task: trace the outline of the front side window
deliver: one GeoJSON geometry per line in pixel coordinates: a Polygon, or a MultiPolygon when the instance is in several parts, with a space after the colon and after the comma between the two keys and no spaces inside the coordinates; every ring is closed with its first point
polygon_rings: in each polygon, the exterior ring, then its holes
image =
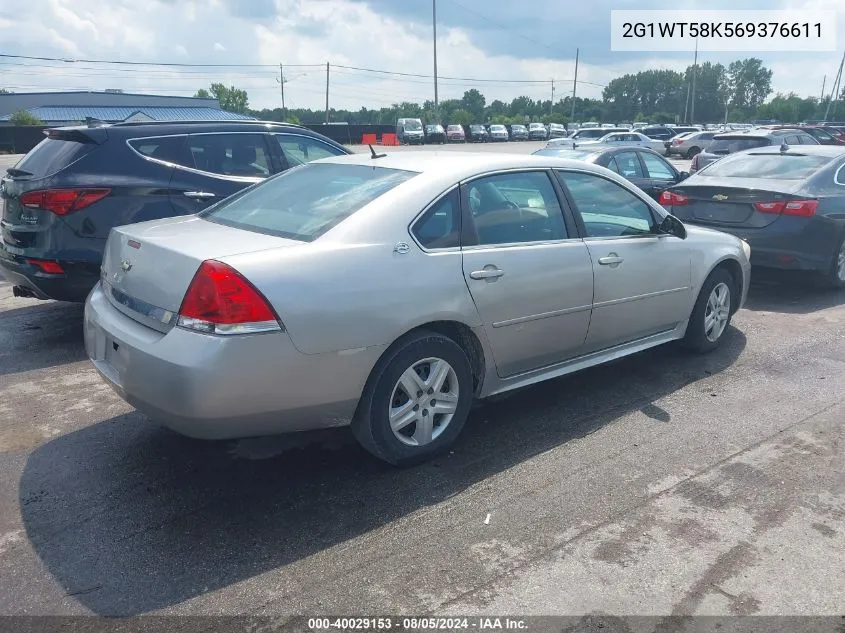
{"type": "Polygon", "coordinates": [[[587,237],[620,237],[646,235],[654,232],[654,217],[649,206],[636,196],[618,184],[594,174],[559,170],[558,174],[570,193],[584,224],[587,237]]]}
{"type": "Polygon", "coordinates": [[[521,172],[492,175],[472,181],[464,186],[465,204],[469,205],[474,226],[467,228],[475,233],[473,237],[480,245],[535,242],[563,239],[567,237],[561,208],[552,183],[545,172],[521,172]]]}
{"type": "Polygon", "coordinates": [[[429,249],[451,248],[460,246],[460,233],[461,229],[459,199],[457,188],[444,196],[425,212],[421,218],[415,223],[412,229],[412,234],[424,248],[429,249]]]}
{"type": "Polygon", "coordinates": [[[615,158],[619,174],[626,178],[638,177],[640,178],[645,177],[643,173],[641,165],[636,153],[632,151],[631,152],[625,151],[627,152],[621,152],[615,155],[615,158]]]}
{"type": "Polygon", "coordinates": [[[649,177],[653,179],[668,180],[675,180],[675,175],[671,167],[662,159],[652,154],[642,152],[640,155],[645,165],[649,177]]]}
{"type": "Polygon", "coordinates": [[[203,171],[220,175],[246,177],[268,177],[271,172],[267,147],[263,135],[257,134],[198,134],[188,136],[189,160],[193,164],[186,165],[203,171]]]}
{"type": "Polygon", "coordinates": [[[289,166],[292,167],[304,164],[319,159],[342,155],[342,151],[321,141],[310,137],[294,135],[278,134],[276,137],[289,166]]]}
{"type": "Polygon", "coordinates": [[[205,219],[237,228],[303,241],[312,241],[368,204],[414,176],[416,172],[361,165],[324,163],[314,163],[293,169],[233,196],[200,215],[205,219]]]}

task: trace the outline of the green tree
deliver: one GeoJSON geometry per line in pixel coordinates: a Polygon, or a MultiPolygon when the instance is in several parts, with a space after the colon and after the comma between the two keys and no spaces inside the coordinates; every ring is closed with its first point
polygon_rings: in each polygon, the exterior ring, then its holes
{"type": "Polygon", "coordinates": [[[211,98],[210,94],[206,89],[202,88],[198,90],[197,91],[194,96],[196,98],[211,98]]]}
{"type": "Polygon", "coordinates": [[[35,125],[43,125],[43,121],[36,116],[25,110],[21,110],[14,113],[10,116],[9,120],[12,125],[22,126],[35,125]]]}
{"type": "MultiPolygon", "coordinates": [[[[698,65],[695,73],[696,85],[694,113],[697,121],[715,122],[723,119],[725,110],[725,98],[726,70],[723,65],[705,62],[698,65]]],[[[684,73],[684,84],[691,84],[693,76],[693,66],[689,66],[684,73]]]]}
{"type": "Polygon", "coordinates": [[[448,120],[449,124],[467,125],[473,123],[475,119],[472,113],[465,109],[459,108],[452,112],[448,120]]]}
{"type": "Polygon", "coordinates": [[[221,83],[212,83],[209,90],[212,97],[218,100],[222,109],[228,111],[237,113],[246,114],[248,110],[248,96],[245,90],[238,89],[233,86],[227,87],[221,83]]]}
{"type": "Polygon", "coordinates": [[[728,95],[730,108],[748,108],[755,109],[762,104],[771,92],[771,79],[774,72],[762,65],[762,60],[754,57],[732,62],[728,67],[725,85],[728,95]]]}
{"type": "Polygon", "coordinates": [[[475,121],[480,123],[484,121],[486,98],[477,89],[473,88],[465,92],[461,100],[461,108],[471,113],[475,121]]]}

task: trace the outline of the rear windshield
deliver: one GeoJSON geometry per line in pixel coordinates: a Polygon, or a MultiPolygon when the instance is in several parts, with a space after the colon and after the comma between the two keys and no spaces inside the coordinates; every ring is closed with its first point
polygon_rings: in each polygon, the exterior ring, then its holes
{"type": "Polygon", "coordinates": [[[724,154],[732,153],[748,149],[758,148],[770,145],[769,139],[757,137],[748,137],[745,138],[714,139],[707,151],[711,153],[724,154]]]}
{"type": "Polygon", "coordinates": [[[559,149],[550,148],[548,149],[542,149],[534,152],[534,155],[551,156],[576,160],[585,160],[589,157],[595,154],[595,152],[583,151],[579,150],[559,149]]]}
{"type": "Polygon", "coordinates": [[[813,155],[787,154],[756,154],[752,153],[732,155],[713,163],[701,174],[711,177],[762,178],[796,180],[803,180],[831,161],[832,157],[813,155]]]}
{"type": "Polygon", "coordinates": [[[359,165],[310,163],[290,170],[237,194],[200,215],[206,219],[237,228],[303,241],[312,241],[369,203],[415,175],[415,172],[359,165]]]}
{"type": "Polygon", "coordinates": [[[48,138],[43,140],[24,157],[16,167],[32,174],[37,177],[44,177],[52,175],[81,158],[98,146],[94,143],[83,143],[74,141],[50,139],[48,138]]]}

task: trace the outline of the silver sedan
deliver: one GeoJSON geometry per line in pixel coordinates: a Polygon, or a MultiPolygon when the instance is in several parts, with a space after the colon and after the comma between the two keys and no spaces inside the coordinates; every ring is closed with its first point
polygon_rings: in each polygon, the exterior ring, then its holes
{"type": "Polygon", "coordinates": [[[371,453],[393,464],[410,464],[442,450],[454,441],[468,417],[471,401],[550,379],[678,339],[694,351],[707,352],[719,346],[733,314],[744,303],[749,281],[749,247],[736,237],[702,228],[687,227],[619,175],[599,166],[547,156],[407,152],[390,155],[355,155],[316,161],[254,185],[196,215],[153,221],[115,228],[107,241],[100,282],[86,301],[85,349],[101,376],[129,403],[177,432],[200,438],[231,438],[351,424],[355,436],[371,453]]]}
{"type": "Polygon", "coordinates": [[[579,147],[600,144],[615,147],[622,146],[643,147],[659,151],[664,151],[664,142],[656,139],[653,139],[641,133],[628,131],[624,132],[615,132],[594,140],[578,142],[573,147],[579,147]]]}

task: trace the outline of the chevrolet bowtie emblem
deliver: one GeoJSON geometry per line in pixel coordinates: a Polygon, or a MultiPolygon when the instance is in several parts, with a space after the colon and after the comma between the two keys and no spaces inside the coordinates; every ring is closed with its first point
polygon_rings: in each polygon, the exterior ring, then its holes
{"type": "Polygon", "coordinates": [[[728,199],[728,196],[721,194],[717,194],[712,197],[713,200],[722,201],[728,199]]]}

